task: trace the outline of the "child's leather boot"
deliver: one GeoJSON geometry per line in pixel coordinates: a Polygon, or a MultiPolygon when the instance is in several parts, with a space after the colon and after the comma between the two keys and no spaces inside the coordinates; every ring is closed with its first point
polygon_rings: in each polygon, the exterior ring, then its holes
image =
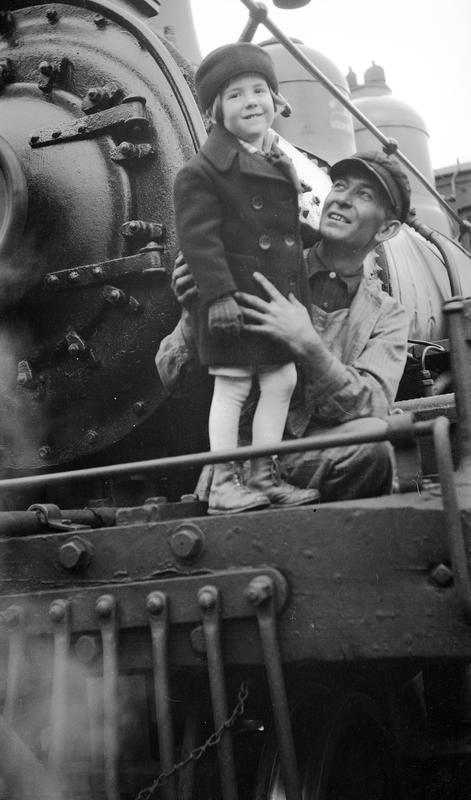
{"type": "Polygon", "coordinates": [[[228,464],[215,464],[208,505],[208,515],[237,513],[270,506],[270,500],[260,491],[248,488],[244,483],[239,465],[234,462],[229,462],[228,464]]]}
{"type": "Polygon", "coordinates": [[[292,485],[282,479],[278,459],[275,455],[251,460],[251,475],[247,483],[248,488],[259,491],[266,495],[273,506],[286,507],[317,503],[320,499],[320,494],[318,490],[309,488],[303,489],[292,485]]]}

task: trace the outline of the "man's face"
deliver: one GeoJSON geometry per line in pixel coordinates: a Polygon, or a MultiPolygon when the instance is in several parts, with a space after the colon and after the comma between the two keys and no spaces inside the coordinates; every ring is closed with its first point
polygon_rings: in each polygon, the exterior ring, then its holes
{"type": "Polygon", "coordinates": [[[237,137],[251,143],[256,146],[261,148],[264,136],[273,121],[275,114],[274,103],[267,83],[264,77],[257,74],[245,73],[234,78],[223,91],[221,97],[223,121],[224,127],[237,137]]]}
{"type": "Polygon", "coordinates": [[[381,187],[375,180],[366,173],[358,172],[349,172],[342,176],[336,178],[324,202],[320,223],[320,232],[328,241],[346,244],[353,250],[359,250],[375,243],[374,237],[381,229],[387,217],[381,187]]]}

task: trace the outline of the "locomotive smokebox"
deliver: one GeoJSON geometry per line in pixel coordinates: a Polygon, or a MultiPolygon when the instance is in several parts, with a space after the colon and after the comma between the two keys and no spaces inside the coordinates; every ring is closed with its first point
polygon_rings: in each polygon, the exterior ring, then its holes
{"type": "Polygon", "coordinates": [[[0,332],[0,432],[4,469],[25,471],[69,464],[98,455],[123,438],[157,411],[163,397],[152,358],[162,337],[171,330],[179,314],[168,280],[175,254],[172,194],[175,173],[199,146],[206,133],[190,89],[164,42],[144,21],[116,3],[75,0],[59,4],[10,2],[10,9],[0,12],[0,300],[3,320],[0,332]]]}

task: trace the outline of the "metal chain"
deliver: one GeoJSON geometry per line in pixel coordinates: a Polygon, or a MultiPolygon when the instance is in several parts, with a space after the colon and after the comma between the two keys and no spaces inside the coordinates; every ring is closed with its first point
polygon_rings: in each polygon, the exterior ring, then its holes
{"type": "Polygon", "coordinates": [[[238,694],[237,702],[231,714],[208,738],[203,744],[195,748],[191,752],[186,758],[176,763],[170,770],[160,773],[151,785],[141,790],[134,800],[150,800],[156,789],[161,786],[174,774],[183,768],[192,761],[198,761],[205,753],[208,749],[217,745],[220,741],[225,730],[231,728],[239,716],[243,715],[245,708],[245,702],[248,696],[248,688],[247,684],[244,680],[240,686],[238,694]]]}

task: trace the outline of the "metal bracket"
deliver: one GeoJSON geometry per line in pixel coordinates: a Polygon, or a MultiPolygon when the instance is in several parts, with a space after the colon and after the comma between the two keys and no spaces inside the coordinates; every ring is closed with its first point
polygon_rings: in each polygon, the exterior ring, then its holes
{"type": "Polygon", "coordinates": [[[67,120],[62,123],[58,123],[52,128],[43,128],[31,135],[29,141],[31,147],[35,148],[57,144],[62,142],[87,139],[110,131],[141,135],[146,132],[149,126],[149,121],[145,115],[145,99],[141,97],[126,97],[120,105],[91,114],[80,118],[71,123],[67,120]]]}
{"type": "Polygon", "coordinates": [[[65,532],[89,528],[89,526],[72,522],[62,518],[60,508],[53,504],[33,504],[26,510],[36,513],[41,523],[50,530],[65,532]]]}
{"type": "Polygon", "coordinates": [[[162,246],[157,249],[147,249],[136,254],[120,258],[88,265],[83,265],[46,274],[43,279],[43,288],[49,291],[66,291],[78,287],[96,286],[108,283],[112,279],[120,278],[131,275],[149,276],[154,275],[164,276],[168,273],[161,265],[161,256],[162,246]]]}

